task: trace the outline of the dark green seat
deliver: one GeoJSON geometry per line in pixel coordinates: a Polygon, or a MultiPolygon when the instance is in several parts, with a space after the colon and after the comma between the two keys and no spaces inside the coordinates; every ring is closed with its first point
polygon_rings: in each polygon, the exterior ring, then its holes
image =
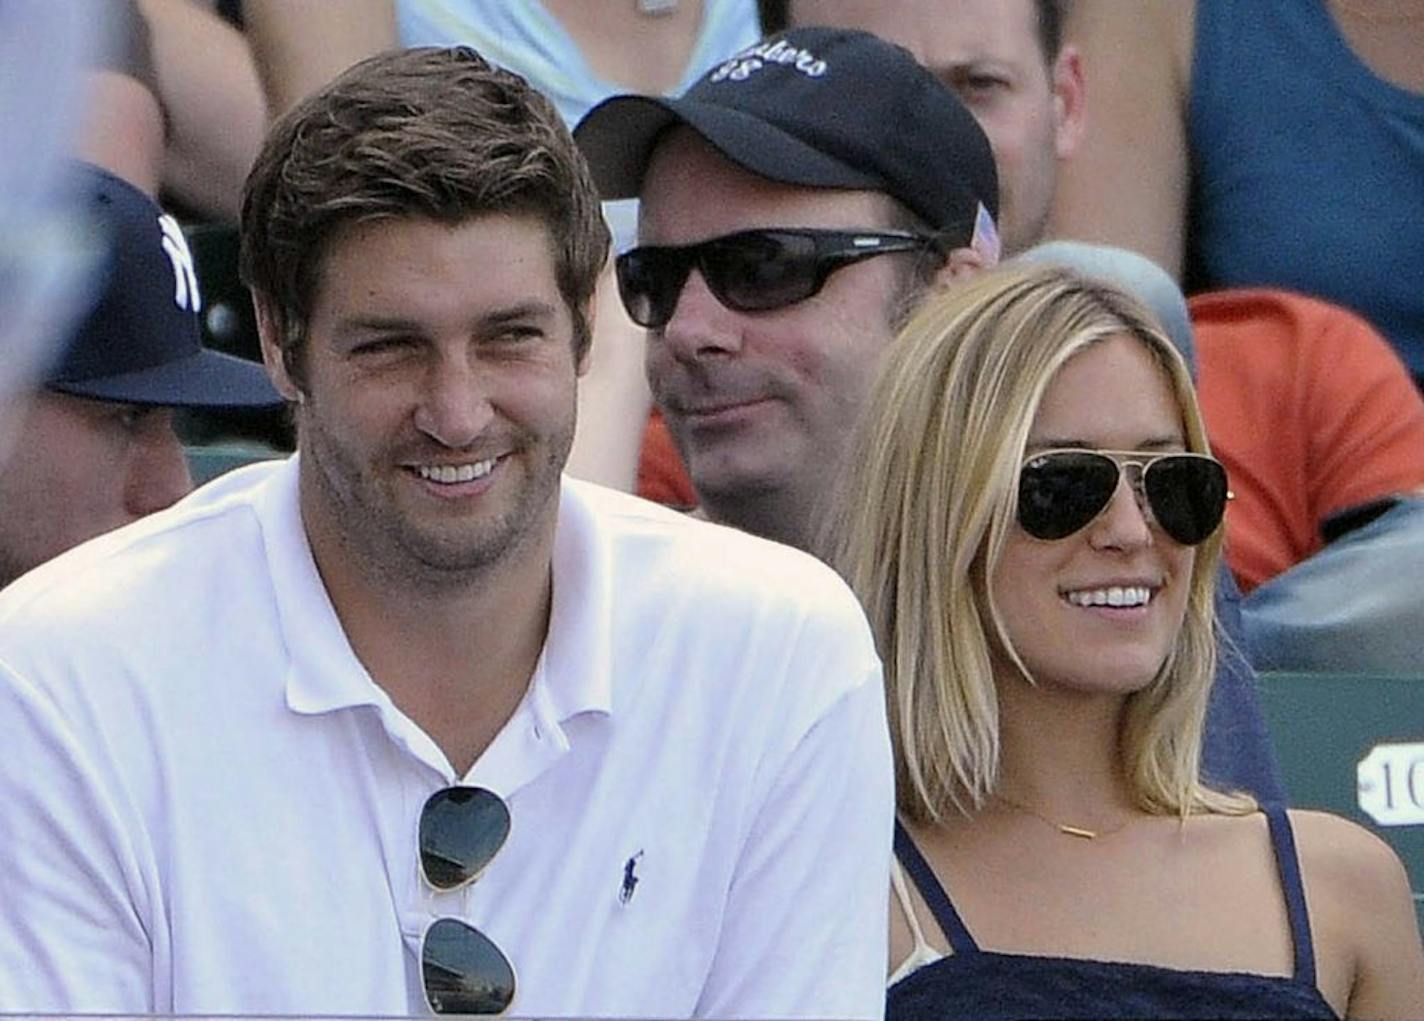
{"type": "MultiPolygon", "coordinates": [[[[249,291],[239,278],[239,236],[236,226],[219,221],[185,225],[184,234],[194,260],[202,302],[200,320],[204,347],[258,362],[262,360],[256,319],[249,291]]],[[[293,440],[290,424],[284,408],[263,409],[195,410],[184,413],[183,435],[191,443],[253,442],[290,450],[293,440]]]]}
{"type": "Polygon", "coordinates": [[[1361,808],[1362,786],[1366,797],[1424,819],[1424,674],[1414,677],[1266,672],[1259,675],[1261,700],[1292,806],[1328,810],[1363,825],[1390,844],[1403,861],[1410,877],[1417,916],[1424,929],[1424,823],[1380,825],[1361,808]],[[1388,770],[1378,764],[1360,774],[1358,767],[1377,745],[1420,746],[1415,752],[1399,752],[1388,770]]]}
{"type": "Polygon", "coordinates": [[[239,277],[239,236],[235,226],[220,221],[185,225],[184,234],[192,254],[199,281],[203,304],[202,323],[204,346],[256,361],[261,359],[256,320],[248,290],[239,277]]]}
{"type": "Polygon", "coordinates": [[[263,445],[248,443],[217,443],[185,446],[185,453],[194,485],[200,485],[232,469],[263,460],[287,456],[284,452],[263,445]]]}

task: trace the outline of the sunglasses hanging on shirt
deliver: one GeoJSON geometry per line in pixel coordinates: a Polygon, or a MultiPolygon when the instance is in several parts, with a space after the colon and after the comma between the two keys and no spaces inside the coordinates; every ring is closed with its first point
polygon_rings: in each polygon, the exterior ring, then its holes
{"type": "MultiPolygon", "coordinates": [[[[503,845],[510,831],[510,809],[497,794],[480,787],[456,786],[436,791],[426,802],[420,815],[418,845],[421,877],[430,886],[441,893],[455,891],[477,880],[503,845]]],[[[422,937],[421,952],[423,991],[430,1009],[437,1014],[502,1014],[510,1007],[517,986],[513,967],[502,951],[482,932],[458,918],[444,917],[432,921],[422,937]]]]}

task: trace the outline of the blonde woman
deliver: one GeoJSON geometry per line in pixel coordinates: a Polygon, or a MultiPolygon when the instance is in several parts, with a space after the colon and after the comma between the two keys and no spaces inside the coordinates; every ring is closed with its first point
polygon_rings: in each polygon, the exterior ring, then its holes
{"type": "Polygon", "coordinates": [[[1198,775],[1202,725],[1214,655],[1212,600],[1227,492],[1224,472],[1210,454],[1186,368],[1146,311],[1121,293],[1058,269],[1009,267],[929,301],[893,346],[857,442],[855,474],[828,540],[831,556],[864,601],[884,658],[897,759],[899,824],[891,917],[890,1021],[961,1016],[1424,1016],[1424,959],[1402,866],[1386,845],[1355,825],[1325,814],[1262,808],[1245,795],[1210,789],[1198,775]]]}

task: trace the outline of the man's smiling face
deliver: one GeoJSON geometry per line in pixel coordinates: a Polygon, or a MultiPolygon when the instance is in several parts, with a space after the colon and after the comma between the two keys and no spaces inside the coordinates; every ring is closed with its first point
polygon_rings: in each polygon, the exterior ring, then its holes
{"type": "Polygon", "coordinates": [[[452,226],[424,219],[381,219],[340,229],[327,248],[304,350],[302,388],[289,378],[279,382],[298,399],[304,518],[315,547],[323,536],[331,547],[402,577],[450,578],[494,564],[552,528],[559,481],[574,431],[576,374],[571,317],[557,286],[548,229],[536,219],[494,213],[452,226]]]}

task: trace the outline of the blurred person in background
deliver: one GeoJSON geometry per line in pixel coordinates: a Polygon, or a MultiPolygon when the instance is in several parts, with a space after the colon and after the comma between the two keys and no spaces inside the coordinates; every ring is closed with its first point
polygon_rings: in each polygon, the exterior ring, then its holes
{"type": "Polygon", "coordinates": [[[192,261],[177,223],[136,187],[96,166],[81,164],[65,168],[76,214],[84,215],[108,253],[94,279],[98,297],[42,377],[42,385],[21,397],[13,428],[14,443],[0,488],[0,586],[75,545],[175,503],[192,488],[183,445],[173,426],[174,407],[220,408],[276,406],[282,402],[260,365],[202,348],[198,318],[201,300],[192,261]]]}
{"type": "Polygon", "coordinates": [[[954,92],[979,121],[992,144],[1000,182],[1000,226],[1005,254],[1013,255],[1041,241],[1046,231],[1060,167],[1079,149],[1086,128],[1084,74],[1077,47],[1064,38],[1064,0],[860,0],[779,0],[763,5],[768,26],[817,24],[868,31],[910,50],[922,64],[954,92]]]}
{"type": "Polygon", "coordinates": [[[61,4],[40,0],[5,0],[0,3],[0,165],[0,350],[6,355],[0,361],[0,466],[8,449],[13,395],[30,387],[46,362],[57,354],[57,345],[87,306],[87,279],[102,248],[85,230],[65,194],[63,168],[76,143],[85,109],[85,72],[102,40],[105,24],[99,0],[61,4]]]}
{"type": "Polygon", "coordinates": [[[1420,385],[1424,385],[1424,237],[1419,213],[1424,187],[1424,3],[1419,0],[1310,0],[1245,4],[1232,0],[1176,0],[1168,3],[1076,0],[1068,10],[1067,35],[1079,50],[1091,84],[1094,123],[1074,160],[1063,168],[1052,219],[1052,234],[1118,245],[1146,254],[1182,282],[1186,294],[1237,287],[1285,289],[1326,300],[1361,315],[1386,337],[1420,385]]]}

